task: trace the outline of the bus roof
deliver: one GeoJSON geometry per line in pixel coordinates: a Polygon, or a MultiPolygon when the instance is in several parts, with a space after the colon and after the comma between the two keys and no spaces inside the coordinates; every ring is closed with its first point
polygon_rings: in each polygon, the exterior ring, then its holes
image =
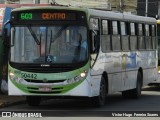
{"type": "Polygon", "coordinates": [[[129,14],[120,13],[116,12],[118,13],[111,11],[103,11],[99,10],[89,9],[89,11],[90,15],[103,17],[106,18],[110,19],[110,18],[118,20],[129,21],[135,22],[146,23],[151,23],[155,24],[156,23],[156,19],[151,17],[147,17],[135,15],[129,14]]]}
{"type": "Polygon", "coordinates": [[[89,15],[88,18],[88,20],[90,16],[101,17],[103,17],[107,19],[113,19],[117,20],[130,21],[135,22],[146,23],[150,23],[154,24],[156,23],[156,19],[155,18],[140,16],[128,14],[118,13],[120,12],[108,11],[100,10],[85,8],[80,7],[64,6],[31,6],[29,7],[25,7],[13,9],[13,11],[29,10],[34,9],[32,10],[48,9],[55,9],[59,10],[57,9],[64,10],[70,10],[81,11],[85,12],[89,15]]]}

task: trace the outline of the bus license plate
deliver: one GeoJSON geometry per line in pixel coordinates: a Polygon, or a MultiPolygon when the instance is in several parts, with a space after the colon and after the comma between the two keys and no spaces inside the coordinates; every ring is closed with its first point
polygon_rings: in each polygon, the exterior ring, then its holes
{"type": "Polygon", "coordinates": [[[53,90],[49,87],[42,87],[38,89],[40,90],[38,91],[43,91],[47,92],[53,90]]]}

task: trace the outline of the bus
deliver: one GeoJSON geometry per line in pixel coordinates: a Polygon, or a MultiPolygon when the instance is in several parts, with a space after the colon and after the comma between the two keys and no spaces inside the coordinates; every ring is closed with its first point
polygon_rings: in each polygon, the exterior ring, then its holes
{"type": "Polygon", "coordinates": [[[126,14],[109,11],[100,10],[78,7],[54,6],[47,6],[45,7],[32,7],[18,8],[11,11],[11,19],[7,22],[11,24],[10,41],[10,49],[8,65],[8,94],[11,95],[26,96],[27,103],[31,106],[36,106],[40,105],[41,100],[46,97],[57,98],[86,98],[92,102],[94,106],[100,107],[105,105],[106,96],[117,92],[121,92],[123,97],[132,98],[140,98],[142,87],[146,85],[157,78],[157,51],[156,28],[156,20],[152,18],[126,14]]]}

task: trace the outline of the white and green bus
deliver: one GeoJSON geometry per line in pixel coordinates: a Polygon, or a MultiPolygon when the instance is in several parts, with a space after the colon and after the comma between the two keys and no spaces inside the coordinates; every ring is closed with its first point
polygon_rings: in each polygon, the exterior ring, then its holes
{"type": "Polygon", "coordinates": [[[153,18],[125,14],[93,9],[69,7],[57,6],[49,6],[45,7],[18,8],[13,10],[11,14],[10,25],[11,25],[10,42],[10,50],[8,74],[9,95],[13,95],[26,96],[27,103],[32,106],[39,105],[42,98],[46,96],[53,97],[89,98],[96,106],[103,106],[105,103],[106,95],[115,93],[116,92],[122,92],[122,96],[126,97],[137,98],[141,95],[141,88],[157,78],[157,52],[156,29],[156,20],[153,18]],[[81,40],[79,42],[77,36],[80,36],[81,40]]]}

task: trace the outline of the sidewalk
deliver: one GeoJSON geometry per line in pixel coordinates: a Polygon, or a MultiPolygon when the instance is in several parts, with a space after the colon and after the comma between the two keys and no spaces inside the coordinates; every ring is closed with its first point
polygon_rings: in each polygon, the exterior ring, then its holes
{"type": "Polygon", "coordinates": [[[19,104],[27,102],[25,100],[25,97],[23,96],[10,96],[0,93],[0,108],[7,107],[7,106],[19,104]]]}

